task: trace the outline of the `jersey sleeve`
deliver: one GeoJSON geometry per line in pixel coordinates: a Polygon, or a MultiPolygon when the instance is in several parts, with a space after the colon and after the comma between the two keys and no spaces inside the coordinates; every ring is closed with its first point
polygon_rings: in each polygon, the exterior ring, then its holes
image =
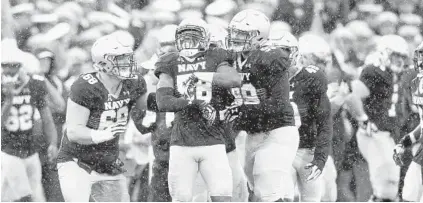
{"type": "Polygon", "coordinates": [[[96,93],[94,88],[93,88],[92,84],[87,83],[86,81],[82,79],[81,75],[72,85],[70,91],[69,98],[74,102],[91,110],[95,108],[95,102],[96,104],[95,98],[96,93]]]}
{"type": "Polygon", "coordinates": [[[279,72],[287,71],[290,65],[289,57],[289,53],[286,51],[282,49],[278,48],[269,48],[266,50],[262,50],[261,54],[259,55],[260,57],[258,62],[265,68],[272,73],[279,72]]]}
{"type": "Polygon", "coordinates": [[[131,80],[131,84],[132,90],[131,95],[132,99],[136,100],[137,99],[143,95],[147,92],[147,87],[146,83],[144,79],[141,75],[138,75],[138,78],[136,79],[131,80]]]}
{"type": "Polygon", "coordinates": [[[209,56],[211,59],[213,64],[216,68],[216,71],[219,65],[223,63],[230,64],[232,59],[231,54],[226,50],[219,48],[214,48],[209,51],[209,56]]]}
{"type": "Polygon", "coordinates": [[[37,75],[33,75],[32,78],[32,84],[29,86],[32,88],[31,93],[33,93],[34,101],[35,101],[34,105],[39,109],[43,109],[46,104],[45,96],[47,95],[48,91],[47,92],[47,87],[45,82],[45,78],[42,76],[37,75]]]}
{"type": "MultiPolygon", "coordinates": [[[[309,97],[311,98],[310,104],[309,104],[312,108],[313,115],[315,116],[317,133],[315,144],[315,149],[313,163],[322,171],[327,160],[330,150],[330,144],[332,139],[333,131],[333,124],[331,114],[331,105],[328,97],[326,93],[327,91],[328,82],[327,78],[325,74],[322,70],[318,70],[315,72],[311,71],[309,77],[312,82],[307,86],[313,96],[309,97]]],[[[311,68],[317,68],[316,66],[311,68]]]]}
{"type": "Polygon", "coordinates": [[[365,66],[360,76],[360,81],[362,81],[367,87],[372,92],[379,86],[381,81],[376,71],[376,68],[378,67],[372,66],[365,66]]]}
{"type": "Polygon", "coordinates": [[[177,67],[178,57],[178,53],[174,52],[170,52],[172,53],[168,53],[161,56],[155,64],[155,65],[156,68],[154,73],[158,79],[160,75],[160,74],[164,73],[168,74],[173,78],[175,78],[175,71],[174,67],[177,67]]]}

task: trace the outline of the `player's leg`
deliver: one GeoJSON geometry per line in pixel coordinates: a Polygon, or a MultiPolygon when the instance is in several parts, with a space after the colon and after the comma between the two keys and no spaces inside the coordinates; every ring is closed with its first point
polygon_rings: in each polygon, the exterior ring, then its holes
{"type": "Polygon", "coordinates": [[[127,184],[127,178],[122,174],[112,176],[107,174],[100,174],[94,171],[91,174],[93,181],[91,196],[92,199],[97,202],[128,202],[130,201],[128,189],[127,184]]]}
{"type": "Polygon", "coordinates": [[[1,201],[4,202],[12,201],[16,201],[20,200],[25,197],[30,197],[32,193],[28,177],[26,172],[26,168],[23,159],[1,152],[1,201]]]}
{"type": "Polygon", "coordinates": [[[188,202],[192,200],[193,192],[193,185],[198,172],[198,164],[195,159],[197,151],[195,147],[175,146],[171,146],[170,149],[169,168],[168,179],[169,191],[171,195],[173,201],[179,201],[188,202]]]}
{"type": "Polygon", "coordinates": [[[392,201],[397,198],[400,170],[400,169],[395,163],[392,158],[392,152],[395,146],[395,143],[389,132],[385,132],[381,131],[375,133],[370,137],[364,133],[360,130],[358,130],[357,135],[357,141],[359,149],[368,163],[370,179],[372,184],[373,192],[372,199],[376,200],[379,199],[391,200],[392,201]]]}
{"type": "Polygon", "coordinates": [[[298,160],[296,156],[292,165],[291,173],[291,177],[290,181],[293,181],[286,184],[284,184],[284,189],[283,191],[285,192],[284,201],[287,202],[293,202],[295,198],[296,193],[295,189],[296,191],[297,182],[299,178],[298,176],[297,169],[296,169],[299,164],[299,158],[298,160]]]}
{"type": "Polygon", "coordinates": [[[232,172],[232,178],[233,186],[232,201],[235,202],[246,202],[248,199],[248,194],[247,183],[246,179],[238,154],[237,149],[236,149],[228,153],[227,154],[228,159],[232,172]]]}
{"type": "Polygon", "coordinates": [[[218,201],[219,202],[227,202],[231,201],[232,193],[232,185],[233,187],[232,178],[232,173],[226,152],[225,145],[219,144],[220,145],[205,146],[198,149],[201,159],[199,166],[199,170],[207,186],[212,201],[214,202],[218,201]]]}
{"type": "Polygon", "coordinates": [[[329,156],[322,173],[323,185],[324,190],[323,191],[321,201],[324,202],[335,202],[337,199],[337,184],[336,186],[337,173],[334,162],[331,156],[329,156]]]}
{"type": "Polygon", "coordinates": [[[37,202],[46,202],[45,198],[44,191],[42,184],[42,168],[38,153],[36,153],[28,157],[24,160],[29,181],[30,181],[30,188],[31,186],[33,200],[37,202]]]}
{"type": "Polygon", "coordinates": [[[295,158],[299,143],[299,137],[298,128],[291,126],[276,129],[268,132],[252,136],[261,136],[263,140],[255,151],[254,160],[254,167],[253,171],[254,179],[254,195],[261,201],[282,201],[285,193],[283,184],[292,183],[291,178],[291,172],[292,164],[295,158]]]}
{"type": "Polygon", "coordinates": [[[402,197],[404,201],[412,201],[414,202],[419,201],[422,195],[423,190],[422,183],[422,173],[421,169],[422,167],[420,165],[413,161],[410,165],[408,169],[404,180],[404,184],[402,197]]]}
{"type": "Polygon", "coordinates": [[[78,165],[76,161],[67,161],[69,162],[59,163],[57,165],[59,177],[60,185],[65,202],[88,202],[90,197],[92,183],[90,174],[78,165]]]}
{"type": "Polygon", "coordinates": [[[309,163],[311,163],[314,157],[314,150],[310,149],[306,149],[302,148],[303,149],[298,149],[296,157],[297,161],[296,163],[296,167],[299,177],[298,186],[300,193],[300,202],[320,202],[323,191],[323,180],[321,176],[311,181],[307,181],[308,176],[310,175],[311,171],[310,169],[306,169],[305,166],[309,163]]]}
{"type": "Polygon", "coordinates": [[[211,201],[209,196],[209,192],[208,191],[207,186],[200,172],[198,172],[194,185],[193,192],[193,197],[192,201],[195,202],[204,202],[211,201]]]}
{"type": "Polygon", "coordinates": [[[169,202],[172,200],[169,192],[168,181],[169,162],[167,161],[163,161],[156,159],[155,159],[153,163],[152,172],[151,184],[150,186],[151,188],[149,196],[149,201],[154,202],[169,202]]]}
{"type": "Polygon", "coordinates": [[[254,164],[254,157],[255,151],[259,145],[259,144],[262,140],[263,139],[259,136],[255,137],[251,135],[247,135],[244,144],[245,146],[243,164],[244,162],[244,171],[247,181],[247,189],[249,193],[249,198],[248,198],[250,202],[257,202],[256,198],[254,194],[254,178],[253,174],[254,164]]]}

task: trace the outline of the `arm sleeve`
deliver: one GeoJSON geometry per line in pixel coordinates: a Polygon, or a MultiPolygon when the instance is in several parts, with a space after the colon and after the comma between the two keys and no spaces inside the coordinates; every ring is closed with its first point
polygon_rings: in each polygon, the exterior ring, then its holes
{"type": "Polygon", "coordinates": [[[132,99],[136,100],[147,92],[147,87],[146,83],[144,79],[141,75],[138,75],[138,79],[134,79],[132,82],[133,92],[133,94],[130,94],[134,96],[134,98],[132,99]]]}
{"type": "Polygon", "coordinates": [[[147,108],[149,111],[158,112],[157,102],[156,98],[156,94],[155,92],[151,92],[148,96],[147,101],[147,108]]]}
{"type": "Polygon", "coordinates": [[[316,165],[321,170],[323,170],[329,154],[330,150],[333,132],[333,123],[331,113],[331,107],[329,99],[326,93],[327,88],[327,82],[325,78],[320,79],[320,88],[316,88],[310,87],[316,89],[321,89],[317,93],[314,101],[312,104],[314,114],[316,117],[316,121],[317,135],[315,145],[316,146],[314,156],[312,163],[316,165]]]}
{"type": "Polygon", "coordinates": [[[34,80],[33,78],[34,84],[33,82],[32,88],[34,88],[34,91],[30,91],[35,93],[34,98],[35,96],[34,102],[35,100],[35,106],[39,109],[43,109],[46,104],[45,96],[47,95],[47,87],[44,80],[46,80],[41,76],[33,76],[34,80]]]}
{"type": "Polygon", "coordinates": [[[368,66],[364,68],[361,74],[359,79],[369,88],[370,92],[372,92],[377,89],[376,88],[380,82],[378,75],[376,73],[375,68],[377,67],[372,66],[368,66]]]}
{"type": "Polygon", "coordinates": [[[288,106],[286,105],[290,105],[289,98],[289,81],[288,72],[281,69],[277,63],[273,63],[271,68],[276,71],[270,75],[273,75],[265,79],[269,80],[268,90],[270,90],[270,97],[262,99],[259,104],[251,105],[246,105],[245,108],[249,115],[250,116],[257,115],[261,115],[265,114],[270,115],[280,112],[288,106]]]}

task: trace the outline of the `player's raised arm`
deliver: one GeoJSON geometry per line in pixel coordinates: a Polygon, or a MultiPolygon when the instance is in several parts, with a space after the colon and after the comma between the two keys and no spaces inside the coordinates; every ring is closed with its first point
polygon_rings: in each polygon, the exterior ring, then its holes
{"type": "Polygon", "coordinates": [[[175,112],[180,111],[187,107],[192,102],[188,100],[183,98],[178,98],[174,96],[174,83],[173,79],[169,74],[165,73],[161,73],[159,77],[159,81],[157,85],[157,89],[156,96],[157,104],[159,111],[166,112],[175,112]]]}

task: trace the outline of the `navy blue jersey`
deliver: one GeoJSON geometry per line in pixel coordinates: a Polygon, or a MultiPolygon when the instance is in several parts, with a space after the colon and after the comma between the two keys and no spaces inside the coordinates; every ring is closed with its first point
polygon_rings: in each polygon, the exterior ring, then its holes
{"type": "MultiPolygon", "coordinates": [[[[196,99],[203,100],[209,103],[218,111],[223,109],[224,107],[220,105],[220,94],[224,94],[227,90],[207,82],[199,81],[195,82],[195,87],[188,92],[184,92],[186,84],[190,83],[192,73],[209,73],[211,78],[216,71],[219,64],[228,60],[228,53],[222,49],[212,49],[200,54],[195,59],[191,61],[179,56],[179,52],[168,53],[160,57],[156,65],[155,75],[160,78],[160,74],[165,73],[171,76],[174,82],[174,97],[183,97],[187,99],[196,99]]],[[[209,126],[206,121],[202,116],[200,109],[196,106],[190,106],[183,110],[175,113],[171,138],[171,145],[188,146],[204,146],[224,143],[223,137],[225,130],[218,117],[213,125],[209,126]]]]}
{"type": "MultiPolygon", "coordinates": [[[[146,85],[144,79],[140,76],[136,79],[122,80],[122,89],[117,97],[111,95],[98,78],[96,73],[89,73],[81,75],[71,86],[70,99],[74,102],[90,110],[90,115],[86,127],[96,130],[103,130],[120,122],[129,122],[129,113],[131,109],[135,104],[137,99],[146,92],[146,85]]],[[[113,139],[102,143],[90,145],[83,145],[70,141],[67,136],[67,130],[65,129],[61,144],[58,160],[60,162],[67,161],[71,158],[77,158],[84,162],[91,164],[111,164],[118,158],[119,152],[119,136],[113,139]]]]}
{"type": "Polygon", "coordinates": [[[398,128],[399,120],[398,114],[400,114],[401,109],[399,103],[401,99],[402,95],[399,82],[399,78],[388,68],[384,70],[379,67],[371,66],[365,66],[360,76],[360,80],[365,84],[370,91],[370,95],[363,101],[365,111],[369,118],[369,120],[376,124],[379,130],[393,132],[398,128]]]}
{"type": "Polygon", "coordinates": [[[244,130],[250,133],[256,133],[269,131],[280,127],[289,126],[294,126],[293,110],[289,101],[289,83],[288,79],[289,55],[286,51],[279,49],[270,49],[268,50],[257,50],[253,51],[245,58],[240,54],[235,54],[232,59],[234,65],[242,76],[242,86],[239,88],[232,88],[232,93],[235,98],[235,105],[244,105],[245,111],[240,118],[235,121],[234,128],[240,130],[244,130]]]}
{"type": "Polygon", "coordinates": [[[290,79],[291,88],[290,89],[291,103],[294,109],[295,121],[296,126],[299,126],[300,142],[299,148],[315,148],[315,159],[320,169],[324,168],[330,149],[330,145],[332,137],[332,124],[330,103],[327,94],[326,95],[328,82],[325,74],[322,70],[314,66],[304,67],[303,69],[290,79]]]}
{"type": "MultiPolygon", "coordinates": [[[[34,129],[35,117],[37,111],[45,107],[46,104],[45,99],[47,92],[44,76],[33,75],[18,95],[13,96],[10,112],[6,122],[2,127],[1,140],[1,148],[3,152],[23,158],[25,158],[36,152],[35,146],[36,140],[33,133],[34,129]]],[[[4,101],[4,96],[2,92],[2,105],[4,101]]]]}

